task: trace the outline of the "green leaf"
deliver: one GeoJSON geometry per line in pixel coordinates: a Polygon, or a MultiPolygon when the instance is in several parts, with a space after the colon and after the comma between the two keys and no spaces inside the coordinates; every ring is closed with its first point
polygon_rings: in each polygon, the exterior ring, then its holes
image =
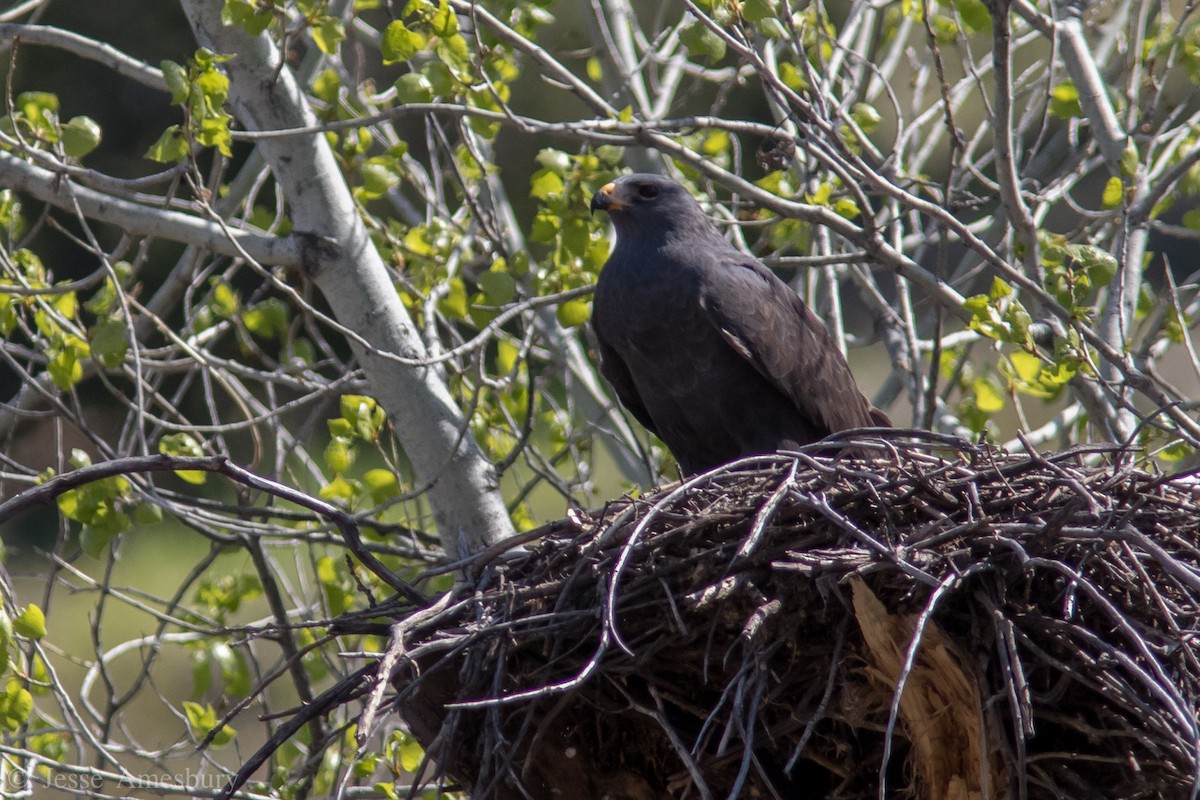
{"type": "Polygon", "coordinates": [[[722,154],[728,149],[731,143],[731,138],[728,131],[718,129],[712,131],[706,136],[701,145],[701,152],[710,157],[714,157],[722,154]]]}
{"type": "Polygon", "coordinates": [[[229,114],[219,113],[208,117],[200,121],[196,134],[196,141],[200,144],[207,147],[214,147],[223,155],[227,157],[231,156],[232,137],[229,125],[232,118],[229,114]]]}
{"type": "Polygon", "coordinates": [[[211,657],[207,651],[194,651],[192,655],[192,695],[196,697],[202,696],[210,690],[212,682],[211,657]]]}
{"type": "Polygon", "coordinates": [[[127,514],[114,508],[109,502],[97,507],[91,519],[91,528],[97,533],[110,538],[126,531],[132,527],[132,523],[127,514]]]}
{"type": "Polygon", "coordinates": [[[586,323],[590,316],[590,303],[584,298],[578,298],[563,303],[558,306],[556,314],[559,323],[565,328],[579,327],[586,323]]]}
{"type": "Polygon", "coordinates": [[[160,65],[164,78],[171,93],[171,105],[182,105],[190,95],[190,83],[186,67],[172,61],[164,60],[160,65]]]}
{"type": "Polygon", "coordinates": [[[742,0],[740,8],[743,19],[749,22],[758,22],[765,19],[775,18],[779,12],[779,4],[778,0],[742,0]]]}
{"type": "Polygon", "coordinates": [[[79,448],[72,448],[69,455],[68,464],[74,469],[82,469],[91,465],[92,461],[90,456],[86,451],[79,448]]]}
{"type": "Polygon", "coordinates": [[[833,208],[834,212],[847,219],[853,219],[860,214],[860,210],[856,202],[852,198],[844,197],[839,199],[834,203],[833,208]]]}
{"type": "Polygon", "coordinates": [[[1057,85],[1051,90],[1050,101],[1050,114],[1063,119],[1071,119],[1082,115],[1082,110],[1079,101],[1079,94],[1072,82],[1064,82],[1057,85]]]}
{"type": "Polygon", "coordinates": [[[354,424],[349,420],[340,417],[327,420],[327,426],[331,436],[349,440],[354,437],[354,424]]]}
{"type": "Polygon", "coordinates": [[[1172,463],[1180,461],[1193,454],[1195,450],[1187,444],[1180,440],[1161,450],[1157,453],[1157,457],[1167,462],[1172,463]]]}
{"type": "Polygon", "coordinates": [[[363,182],[359,192],[368,199],[375,199],[383,196],[400,182],[400,178],[395,169],[393,160],[386,157],[373,157],[361,167],[363,182]]]}
{"type": "Polygon", "coordinates": [[[560,176],[564,176],[571,167],[571,159],[568,154],[560,150],[552,148],[544,148],[538,152],[535,159],[541,167],[554,173],[560,176]]]}
{"type": "Polygon", "coordinates": [[[133,521],[139,525],[149,525],[156,524],[162,521],[163,517],[163,512],[161,508],[153,503],[149,502],[140,502],[133,508],[133,521]]]}
{"type": "Polygon", "coordinates": [[[724,57],[726,50],[726,43],[719,35],[698,20],[684,27],[680,33],[680,41],[688,50],[690,54],[696,57],[704,57],[711,61],[717,61],[724,57]]]}
{"type": "Polygon", "coordinates": [[[810,87],[806,77],[797,66],[789,62],[784,62],[779,65],[779,76],[781,80],[786,86],[794,91],[799,92],[807,91],[810,87]]]}
{"type": "Polygon", "coordinates": [[[15,105],[23,119],[35,133],[53,141],[56,137],[54,122],[59,110],[59,101],[56,95],[47,92],[29,91],[18,95],[15,105]]]}
{"type": "Polygon", "coordinates": [[[813,205],[824,206],[828,206],[832,193],[833,187],[827,180],[818,185],[812,193],[806,194],[805,201],[813,205]]]}
{"type": "Polygon", "coordinates": [[[320,489],[318,494],[320,498],[329,501],[341,501],[346,504],[349,505],[357,494],[357,489],[354,484],[339,475],[333,480],[320,489]]]}
{"type": "Polygon", "coordinates": [[[556,237],[561,224],[561,219],[557,216],[548,212],[539,212],[535,217],[531,226],[529,238],[534,242],[543,243],[553,242],[556,237]]]}
{"type": "Polygon", "coordinates": [[[381,45],[384,64],[406,62],[427,46],[427,38],[420,32],[407,28],[401,20],[395,20],[389,24],[385,30],[381,45]]]}
{"type": "Polygon", "coordinates": [[[361,756],[355,760],[352,766],[352,773],[356,778],[361,779],[369,778],[378,770],[379,755],[368,753],[361,756]]]}
{"type": "MultiPolygon", "coordinates": [[[[19,319],[18,312],[20,305],[17,301],[15,295],[7,294],[0,290],[0,336],[8,336],[15,328],[19,319]]],[[[4,282],[0,282],[0,287],[5,286],[4,282]]]]}
{"type": "Polygon", "coordinates": [[[202,51],[197,52],[197,64],[203,62],[203,68],[197,72],[193,81],[193,87],[203,98],[209,106],[201,111],[215,112],[223,106],[228,97],[229,87],[229,81],[228,77],[215,68],[215,64],[228,59],[210,53],[206,56],[201,55],[202,51]]]}
{"type": "MultiPolygon", "coordinates": [[[[217,727],[218,721],[216,712],[210,704],[201,705],[190,701],[184,701],[183,706],[185,717],[194,737],[198,740],[205,738],[213,729],[217,727]]],[[[226,724],[217,732],[212,741],[212,746],[221,747],[231,742],[236,737],[236,730],[226,724]]]]}
{"type": "Polygon", "coordinates": [[[38,605],[31,603],[26,607],[12,623],[13,630],[18,634],[29,639],[40,639],[46,635],[45,617],[43,612],[38,605]]]}
{"type": "Polygon", "coordinates": [[[397,91],[397,98],[403,103],[429,103],[435,96],[433,87],[430,81],[423,73],[413,72],[401,76],[394,84],[397,91]]]}
{"type": "Polygon", "coordinates": [[[7,669],[10,659],[9,647],[13,642],[13,624],[10,615],[2,608],[0,608],[0,674],[3,674],[7,669]]]}
{"type": "Polygon", "coordinates": [[[350,584],[349,577],[338,570],[345,562],[335,560],[329,556],[324,556],[317,561],[317,576],[325,592],[332,614],[337,615],[349,609],[353,603],[353,595],[348,588],[350,584]]]}
{"type": "Polygon", "coordinates": [[[398,477],[393,471],[387,469],[375,468],[366,471],[363,477],[363,482],[367,489],[374,505],[380,505],[396,497],[400,494],[401,489],[398,477]]]}
{"type": "Polygon", "coordinates": [[[1001,411],[1005,405],[1005,398],[987,378],[981,377],[973,380],[972,387],[975,395],[977,408],[984,413],[991,414],[1001,411]]]}
{"type": "Polygon", "coordinates": [[[0,697],[0,724],[11,731],[15,731],[28,720],[33,708],[33,699],[31,693],[21,685],[19,681],[15,678],[8,681],[5,692],[0,697]]]}
{"type": "Polygon", "coordinates": [[[1121,206],[1124,198],[1124,185],[1120,177],[1112,176],[1107,181],[1102,194],[1102,204],[1104,209],[1113,209],[1121,206]]]}
{"type": "Polygon", "coordinates": [[[511,301],[516,296],[516,281],[512,276],[502,271],[490,271],[479,274],[478,284],[490,305],[502,305],[511,301]]]}
{"type": "Polygon", "coordinates": [[[1041,371],[1042,365],[1041,359],[1035,355],[1024,351],[1017,351],[1011,354],[1010,359],[1016,373],[1019,378],[1027,383],[1031,383],[1036,380],[1041,371]]]}
{"type": "Polygon", "coordinates": [[[1089,280],[1096,286],[1106,284],[1115,276],[1119,266],[1117,259],[1104,249],[1091,245],[1069,245],[1067,249],[1068,253],[1084,270],[1089,280]]]}
{"type": "Polygon", "coordinates": [[[520,354],[520,348],[513,343],[502,339],[497,341],[497,356],[496,365],[498,374],[503,375],[511,374],[517,365],[520,354]]]}
{"type": "Polygon", "coordinates": [[[222,680],[222,688],[225,693],[235,697],[244,697],[248,695],[252,687],[251,675],[245,659],[240,650],[236,650],[225,643],[221,642],[213,646],[212,651],[213,660],[218,664],[222,680]]]}
{"type": "Polygon", "coordinates": [[[46,350],[50,358],[47,370],[55,384],[64,390],[69,390],[83,378],[82,361],[90,355],[90,349],[87,343],[71,333],[63,336],[46,350]]]}
{"type": "Polygon", "coordinates": [[[324,16],[319,19],[312,29],[312,37],[318,48],[323,53],[331,56],[336,54],[338,46],[345,38],[345,31],[342,23],[339,19],[329,16],[324,16]]]}
{"type": "Polygon", "coordinates": [[[113,369],[122,364],[129,349],[130,344],[126,327],[119,319],[108,318],[100,323],[93,329],[90,343],[93,356],[106,368],[113,369]]]}
{"type": "MultiPolygon", "coordinates": [[[[198,457],[203,455],[203,451],[199,442],[187,432],[180,432],[163,436],[159,441],[158,452],[165,454],[180,457],[198,457]]],[[[194,485],[200,485],[206,482],[207,474],[204,470],[178,470],[174,473],[183,480],[194,485]]]]}
{"type": "Polygon", "coordinates": [[[1012,286],[1002,279],[998,277],[994,277],[992,286],[989,295],[991,300],[997,300],[1011,296],[1015,293],[1012,286]]]}
{"type": "Polygon", "coordinates": [[[991,30],[993,20],[990,12],[982,0],[954,0],[954,6],[965,28],[971,33],[977,33],[991,30]]]}
{"type": "Polygon", "coordinates": [[[260,596],[263,590],[261,582],[255,574],[241,574],[239,575],[223,575],[217,578],[205,579],[197,589],[195,596],[197,601],[205,606],[210,614],[224,620],[228,614],[237,612],[243,602],[248,602],[260,596]]]}
{"type": "Polygon", "coordinates": [[[446,65],[440,61],[434,60],[422,66],[421,71],[432,87],[434,95],[448,95],[454,93],[460,84],[458,80],[446,65]]]}
{"type": "Polygon", "coordinates": [[[103,558],[113,537],[112,533],[97,530],[90,525],[83,525],[80,536],[80,544],[83,552],[91,558],[99,560],[103,558]]]}
{"type": "Polygon", "coordinates": [[[314,96],[328,104],[333,104],[337,99],[341,83],[338,74],[331,68],[323,71],[314,78],[311,87],[314,96]]]}
{"type": "Polygon", "coordinates": [[[408,733],[400,732],[400,741],[397,748],[401,768],[407,772],[415,772],[420,766],[426,753],[418,741],[408,733]]]}
{"type": "Polygon", "coordinates": [[[860,102],[854,105],[851,111],[851,117],[863,132],[868,134],[874,131],[878,126],[882,119],[878,111],[872,106],[866,103],[860,102]]]}
{"type": "Polygon", "coordinates": [[[459,320],[466,319],[469,309],[469,303],[465,285],[460,278],[455,277],[449,280],[449,291],[437,304],[439,311],[450,319],[459,320]]]}
{"type": "Polygon", "coordinates": [[[1136,176],[1139,163],[1139,155],[1137,146],[1133,139],[1129,138],[1120,160],[1120,168],[1122,177],[1126,179],[1130,179],[1136,176]]]}
{"type": "Polygon", "coordinates": [[[223,279],[214,279],[212,283],[213,291],[209,306],[217,316],[223,319],[231,319],[237,314],[240,306],[240,301],[237,294],[229,283],[223,279]]]}
{"type": "Polygon", "coordinates": [[[101,140],[101,128],[94,120],[86,116],[75,116],[61,127],[61,141],[64,153],[68,156],[81,158],[89,153],[97,147],[101,140]]]}
{"type": "Polygon", "coordinates": [[[957,41],[960,33],[960,29],[955,19],[944,15],[939,14],[934,16],[929,20],[934,33],[935,40],[941,44],[952,44],[957,41]]]}
{"type": "Polygon", "coordinates": [[[459,28],[457,17],[454,11],[449,7],[448,0],[440,0],[438,8],[430,19],[430,27],[433,33],[440,37],[447,38],[457,35],[459,28]]]}
{"type": "Polygon", "coordinates": [[[168,127],[155,143],[146,152],[145,157],[161,163],[176,163],[187,157],[189,153],[189,144],[183,131],[179,125],[173,125],[168,127]]]}
{"type": "Polygon", "coordinates": [[[332,439],[325,448],[324,457],[326,468],[335,475],[344,475],[353,464],[357,452],[345,440],[337,439],[332,439]]]}
{"type": "Polygon", "coordinates": [[[224,25],[236,25],[241,27],[252,36],[258,36],[268,27],[273,19],[270,6],[260,9],[258,3],[253,0],[226,0],[220,16],[224,25]]]}
{"type": "Polygon", "coordinates": [[[544,201],[550,198],[561,196],[565,188],[564,180],[555,172],[548,169],[544,169],[536,171],[531,179],[530,197],[544,201]]]}
{"type": "Polygon", "coordinates": [[[354,434],[365,441],[373,442],[378,440],[381,431],[386,421],[386,413],[374,398],[364,395],[347,394],[340,397],[340,414],[342,419],[351,424],[354,434]]]}
{"type": "Polygon", "coordinates": [[[288,327],[288,308],[282,301],[276,298],[269,298],[248,308],[242,315],[242,321],[250,332],[264,339],[282,340],[286,338],[288,327]]]}
{"type": "Polygon", "coordinates": [[[561,243],[565,251],[573,256],[581,258],[585,256],[591,242],[591,229],[587,220],[575,217],[568,217],[563,222],[561,233],[561,243]]]}

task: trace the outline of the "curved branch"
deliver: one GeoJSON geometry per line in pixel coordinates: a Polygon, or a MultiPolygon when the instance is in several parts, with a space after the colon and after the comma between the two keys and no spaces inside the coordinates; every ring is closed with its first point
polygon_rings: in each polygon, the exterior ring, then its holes
{"type": "Polygon", "coordinates": [[[299,266],[301,259],[301,250],[298,240],[292,237],[275,237],[235,230],[176,211],[154,208],[122,199],[76,184],[63,175],[25,161],[9,152],[0,151],[0,185],[23,192],[41,201],[65,210],[74,211],[76,207],[87,217],[117,226],[124,231],[140,235],[156,237],[198,246],[226,256],[235,257],[246,254],[263,264],[286,266],[299,266]]]}
{"type": "Polygon", "coordinates": [[[165,92],[169,90],[161,71],[124,53],[106,42],[100,42],[70,31],[50,26],[9,23],[0,23],[0,41],[25,42],[58,48],[83,58],[100,63],[122,76],[130,78],[150,88],[165,92]]]}
{"type": "Polygon", "coordinates": [[[147,456],[136,456],[110,460],[64,473],[23,491],[0,504],[0,525],[24,510],[52,502],[65,492],[104,478],[148,472],[199,470],[218,473],[240,484],[296,504],[330,520],[340,530],[348,547],[365,566],[404,597],[422,606],[429,603],[423,595],[384,566],[362,543],[357,524],[353,516],[324,501],[253,473],[233,463],[226,456],[184,457],[159,454],[147,456]]]}

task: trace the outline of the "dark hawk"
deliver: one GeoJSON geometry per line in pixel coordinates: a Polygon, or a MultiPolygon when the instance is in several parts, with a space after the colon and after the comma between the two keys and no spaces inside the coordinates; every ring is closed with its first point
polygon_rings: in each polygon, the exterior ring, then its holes
{"type": "Polygon", "coordinates": [[[797,448],[844,429],[892,424],[860,392],[846,362],[826,328],[791,289],[758,260],[736,249],[722,237],[684,187],[663,176],[633,173],[605,185],[593,197],[590,209],[607,211],[616,229],[616,244],[599,277],[594,296],[593,324],[601,357],[601,370],[623,405],[669,447],[686,475],[702,472],[741,457],[797,448]]]}

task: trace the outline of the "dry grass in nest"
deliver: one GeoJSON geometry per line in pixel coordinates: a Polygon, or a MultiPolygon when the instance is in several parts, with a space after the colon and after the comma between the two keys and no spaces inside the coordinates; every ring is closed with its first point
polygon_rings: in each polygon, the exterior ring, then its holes
{"type": "Polygon", "coordinates": [[[1195,483],[1118,465],[1085,466],[1090,451],[1014,456],[928,437],[903,441],[860,440],[871,459],[842,459],[829,450],[741,461],[714,473],[547,527],[522,553],[486,568],[477,585],[458,589],[432,607],[400,621],[389,667],[401,712],[438,766],[480,798],[723,798],[727,797],[1116,798],[1197,796],[1200,698],[1200,542],[1195,483]]]}

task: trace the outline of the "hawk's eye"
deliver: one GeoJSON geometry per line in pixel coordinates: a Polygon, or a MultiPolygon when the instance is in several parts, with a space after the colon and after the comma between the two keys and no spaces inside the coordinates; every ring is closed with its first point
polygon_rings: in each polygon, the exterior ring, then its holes
{"type": "Polygon", "coordinates": [[[649,200],[658,196],[660,189],[652,184],[643,184],[638,187],[637,192],[640,198],[649,200]]]}

